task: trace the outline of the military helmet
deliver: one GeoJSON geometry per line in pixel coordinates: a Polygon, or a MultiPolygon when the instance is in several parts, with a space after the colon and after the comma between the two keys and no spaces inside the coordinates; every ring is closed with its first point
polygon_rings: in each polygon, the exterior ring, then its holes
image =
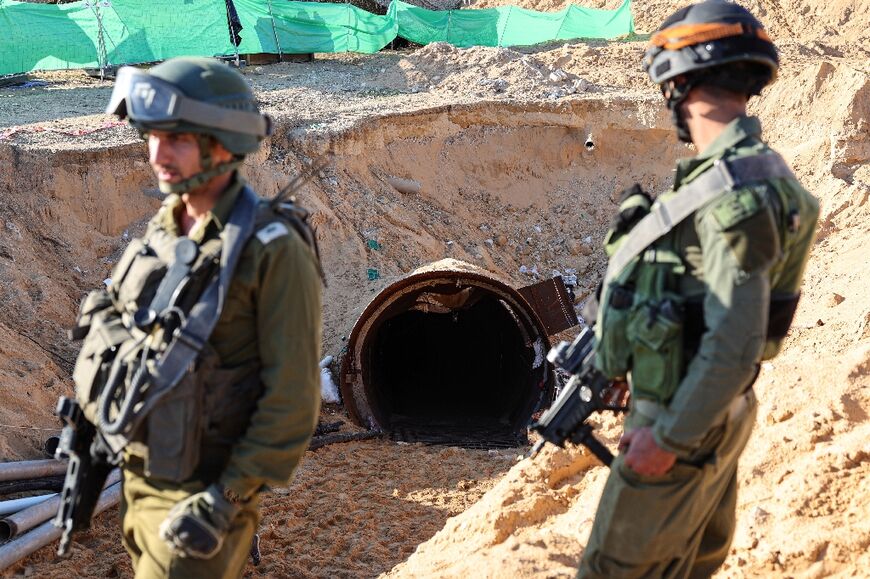
{"type": "Polygon", "coordinates": [[[695,77],[692,87],[709,80],[730,90],[756,96],[766,85],[775,80],[779,65],[777,50],[760,22],[746,9],[734,3],[723,0],[707,0],[681,9],[669,17],[653,35],[643,61],[643,66],[653,82],[660,85],[681,75],[695,77]]]}
{"type": "Polygon", "coordinates": [[[271,132],[271,124],[268,117],[259,113],[253,93],[242,75],[222,62],[208,58],[181,57],[168,60],[146,71],[126,66],[119,69],[114,90],[106,112],[129,120],[131,124],[142,131],[159,130],[200,134],[214,137],[229,151],[238,156],[257,151],[260,141],[271,132]]]}

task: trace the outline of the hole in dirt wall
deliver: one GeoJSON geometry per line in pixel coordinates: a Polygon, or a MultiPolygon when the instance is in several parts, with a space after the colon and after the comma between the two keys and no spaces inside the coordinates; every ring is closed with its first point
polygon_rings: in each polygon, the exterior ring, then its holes
{"type": "MultiPolygon", "coordinates": [[[[592,291],[606,264],[600,244],[614,210],[617,191],[637,181],[654,193],[668,188],[675,159],[688,152],[674,137],[668,124],[650,127],[626,106],[594,110],[583,116],[544,114],[505,107],[502,117],[493,105],[476,111],[445,110],[380,120],[312,147],[316,151],[333,151],[335,163],[310,190],[320,207],[321,245],[328,274],[340,281],[327,289],[325,345],[329,354],[338,354],[348,346],[351,320],[360,320],[364,305],[387,286],[417,268],[445,258],[467,261],[518,288],[558,273],[576,272],[578,303],[592,291]],[[400,191],[389,184],[395,178],[420,184],[400,191]]],[[[469,422],[509,423],[514,428],[532,413],[522,405],[529,400],[528,366],[512,366],[504,355],[519,361],[519,352],[530,347],[487,301],[482,299],[476,308],[439,316],[413,310],[385,316],[376,328],[366,328],[353,379],[358,387],[347,390],[344,403],[359,424],[387,429],[437,423],[448,429],[469,422]]]]}

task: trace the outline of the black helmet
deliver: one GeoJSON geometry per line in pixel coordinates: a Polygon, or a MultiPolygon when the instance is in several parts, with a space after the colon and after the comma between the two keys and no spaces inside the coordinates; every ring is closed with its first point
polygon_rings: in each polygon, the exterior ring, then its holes
{"type": "Polygon", "coordinates": [[[206,182],[215,176],[240,166],[244,155],[256,151],[261,140],[272,132],[270,118],[259,112],[253,93],[242,75],[225,64],[214,59],[183,57],[168,60],[147,71],[127,66],[119,69],[107,112],[129,120],[132,125],[144,133],[153,130],[195,134],[199,137],[201,158],[204,171],[179,183],[160,183],[160,189],[165,192],[181,193],[206,182]],[[209,141],[212,137],[236,157],[230,162],[214,165],[212,161],[209,141]]]}
{"type": "Polygon", "coordinates": [[[721,0],[707,0],[681,9],[667,19],[653,35],[643,61],[643,67],[654,83],[661,85],[681,75],[691,78],[690,86],[706,83],[716,84],[724,88],[750,96],[759,94],[764,87],[775,79],[779,66],[778,52],[760,22],[746,9],[732,2],[721,0]]]}

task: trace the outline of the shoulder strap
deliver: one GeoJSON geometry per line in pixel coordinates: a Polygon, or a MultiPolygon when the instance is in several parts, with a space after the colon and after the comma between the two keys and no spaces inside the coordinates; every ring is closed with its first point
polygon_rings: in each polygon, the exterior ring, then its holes
{"type": "Polygon", "coordinates": [[[226,225],[221,234],[223,245],[221,253],[221,268],[219,274],[207,287],[188,315],[186,323],[176,331],[170,344],[151,373],[151,381],[143,403],[125,429],[128,434],[135,432],[137,425],[160,400],[175,386],[193,365],[211,334],[221,314],[231,280],[243,249],[253,233],[259,197],[246,185],[242,190],[226,225]]]}
{"type": "Polygon", "coordinates": [[[695,179],[690,183],[679,188],[674,196],[666,201],[655,205],[649,214],[638,223],[610,259],[604,281],[604,287],[636,257],[644,251],[654,242],[669,232],[681,222],[703,206],[725,193],[752,183],[775,178],[794,178],[792,171],[778,153],[771,152],[726,161],[722,159],[715,161],[713,167],[695,179]]]}
{"type": "Polygon", "coordinates": [[[322,267],[316,233],[309,222],[310,213],[306,209],[295,203],[295,199],[291,197],[289,200],[274,204],[270,204],[270,207],[288,221],[293,228],[314,254],[317,270],[323,284],[327,285],[325,274],[322,267]]]}

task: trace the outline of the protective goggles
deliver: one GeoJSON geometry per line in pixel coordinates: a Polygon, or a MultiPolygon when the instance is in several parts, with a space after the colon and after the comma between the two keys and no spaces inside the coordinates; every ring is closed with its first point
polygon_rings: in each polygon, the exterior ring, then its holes
{"type": "Polygon", "coordinates": [[[114,87],[106,112],[117,115],[121,118],[129,117],[139,123],[159,125],[169,125],[180,122],[185,122],[209,128],[264,137],[271,134],[271,123],[268,116],[252,112],[229,109],[188,98],[175,86],[134,67],[124,66],[118,70],[114,87]]]}

